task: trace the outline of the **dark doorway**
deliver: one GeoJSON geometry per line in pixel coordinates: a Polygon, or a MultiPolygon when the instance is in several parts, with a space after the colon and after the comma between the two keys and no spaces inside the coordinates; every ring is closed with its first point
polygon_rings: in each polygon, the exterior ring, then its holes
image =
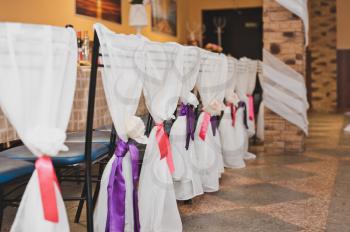
{"type": "Polygon", "coordinates": [[[214,43],[218,44],[216,29],[214,23],[215,18],[226,18],[226,24],[222,38],[222,44],[225,54],[230,54],[236,58],[247,57],[253,59],[262,59],[263,37],[262,12],[262,8],[247,8],[245,9],[235,9],[213,10],[206,10],[202,12],[203,23],[206,27],[206,31],[203,39],[204,45],[208,43],[214,43]]]}
{"type": "Polygon", "coordinates": [[[338,107],[339,111],[349,111],[350,109],[350,66],[349,68],[350,60],[350,50],[338,50],[337,53],[337,64],[338,74],[337,78],[338,100],[338,107]]]}
{"type": "MultiPolygon", "coordinates": [[[[248,8],[244,9],[235,9],[213,10],[206,10],[202,12],[203,25],[207,28],[203,38],[204,47],[208,43],[213,43],[218,44],[218,38],[214,21],[219,21],[218,18],[225,19],[226,25],[224,29],[224,33],[222,35],[222,41],[223,53],[229,54],[238,59],[243,57],[247,57],[251,59],[257,59],[262,60],[263,38],[262,8],[248,8]]],[[[262,89],[258,79],[253,95],[254,95],[254,110],[257,115],[262,98],[262,89]]],[[[255,143],[256,139],[254,139],[255,143]]]]}

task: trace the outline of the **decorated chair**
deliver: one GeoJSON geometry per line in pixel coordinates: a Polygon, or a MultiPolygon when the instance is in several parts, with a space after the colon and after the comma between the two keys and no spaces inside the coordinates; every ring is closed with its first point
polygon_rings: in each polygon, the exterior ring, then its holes
{"type": "MultiPolygon", "coordinates": [[[[80,202],[76,219],[79,218],[84,201],[87,200],[87,217],[88,231],[92,231],[92,218],[93,202],[91,189],[92,185],[91,164],[105,158],[111,149],[104,140],[92,144],[92,131],[93,107],[89,104],[85,141],[73,141],[64,145],[66,138],[65,132],[69,121],[73,100],[76,81],[77,49],[75,32],[70,28],[66,29],[52,26],[9,23],[0,23],[0,74],[0,105],[4,113],[16,130],[24,145],[11,148],[0,153],[1,159],[10,160],[14,165],[35,162],[35,171],[32,176],[25,191],[13,225],[11,231],[69,231],[69,224],[54,169],[59,170],[67,167],[78,166],[84,167],[84,174],[82,178],[84,185],[82,197],[70,197],[66,200],[79,200],[80,202]],[[33,208],[37,208],[36,214],[31,213],[33,208]]],[[[10,175],[9,180],[16,177],[16,175],[10,175]]],[[[95,93],[90,89],[90,96],[95,93]]],[[[59,181],[64,180],[60,175],[59,181]]],[[[28,167],[34,166],[31,163],[28,167]]],[[[4,183],[8,180],[4,179],[4,183]]]]}

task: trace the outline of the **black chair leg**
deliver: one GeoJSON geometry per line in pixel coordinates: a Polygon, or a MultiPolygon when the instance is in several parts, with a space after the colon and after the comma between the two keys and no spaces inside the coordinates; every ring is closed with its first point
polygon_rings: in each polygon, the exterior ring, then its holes
{"type": "Polygon", "coordinates": [[[56,172],[56,176],[59,183],[61,185],[62,182],[61,177],[61,169],[60,168],[56,168],[55,170],[56,172]]]}
{"type": "Polygon", "coordinates": [[[81,171],[79,167],[75,169],[74,172],[75,172],[74,175],[75,173],[76,183],[79,185],[81,183],[80,179],[80,175],[81,171]]]}
{"type": "Polygon", "coordinates": [[[84,183],[83,189],[81,194],[81,198],[83,198],[79,200],[79,204],[77,210],[74,221],[74,223],[79,223],[82,211],[86,197],[86,184],[84,183]]]}

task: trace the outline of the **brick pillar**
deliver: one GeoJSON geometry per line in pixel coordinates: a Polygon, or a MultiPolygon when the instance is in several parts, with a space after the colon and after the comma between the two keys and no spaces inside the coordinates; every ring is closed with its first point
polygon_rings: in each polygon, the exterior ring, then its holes
{"type": "MultiPolygon", "coordinates": [[[[305,76],[305,60],[306,54],[304,46],[304,27],[301,19],[280,5],[274,0],[263,0],[263,21],[264,33],[263,37],[264,43],[264,48],[297,71],[298,72],[305,76]]],[[[304,133],[298,128],[268,109],[265,109],[265,141],[264,146],[265,152],[271,153],[278,152],[300,152],[304,150],[304,133]]]]}
{"type": "Polygon", "coordinates": [[[312,94],[311,92],[312,110],[319,112],[335,112],[337,109],[337,52],[336,44],[337,36],[337,18],[336,7],[337,1],[321,0],[309,0],[310,4],[310,46],[309,46],[312,56],[312,82],[311,86],[312,94]]]}

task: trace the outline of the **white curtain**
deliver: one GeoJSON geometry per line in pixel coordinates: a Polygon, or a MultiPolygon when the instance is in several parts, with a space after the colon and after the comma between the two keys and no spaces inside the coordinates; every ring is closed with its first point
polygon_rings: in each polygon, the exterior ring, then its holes
{"type": "MultiPolygon", "coordinates": [[[[97,33],[100,42],[102,57],[102,61],[104,65],[102,76],[103,84],[108,105],[119,138],[126,142],[131,138],[141,143],[146,143],[146,138],[144,137],[145,127],[141,119],[134,116],[136,112],[141,94],[142,88],[142,77],[136,67],[135,62],[136,57],[135,54],[137,49],[143,44],[143,40],[134,36],[118,35],[108,29],[99,23],[93,26],[97,33]]],[[[113,163],[116,159],[115,154],[107,164],[102,176],[100,191],[94,214],[94,225],[95,231],[104,232],[106,228],[107,215],[108,209],[108,198],[107,187],[108,185],[113,163]]],[[[125,231],[134,232],[133,206],[133,181],[131,159],[129,150],[122,161],[122,167],[125,184],[126,193],[125,198],[125,231]]]]}
{"type": "Polygon", "coordinates": [[[306,0],[276,0],[277,2],[290,11],[301,18],[303,22],[304,26],[305,40],[305,45],[306,47],[309,43],[309,22],[308,5],[308,1],[306,0]]]}
{"type": "Polygon", "coordinates": [[[300,128],[306,134],[308,134],[308,124],[307,111],[309,107],[307,100],[307,92],[303,76],[265,50],[263,51],[264,61],[262,64],[261,63],[263,71],[259,78],[264,92],[263,98],[265,106],[274,112],[300,128]]]}
{"type": "Polygon", "coordinates": [[[219,116],[224,109],[224,105],[223,101],[225,96],[226,84],[228,65],[226,56],[222,54],[221,55],[202,50],[201,73],[197,82],[197,87],[200,94],[203,106],[203,111],[198,120],[195,135],[195,148],[197,156],[197,162],[196,167],[200,173],[202,183],[204,192],[214,192],[219,190],[219,179],[224,171],[224,166],[222,154],[220,136],[219,131],[216,131],[216,135],[214,136],[210,119],[214,116],[219,116]],[[204,140],[201,136],[202,127],[207,123],[207,128],[204,140]]]}
{"type": "Polygon", "coordinates": [[[136,62],[140,70],[144,71],[145,77],[143,90],[147,107],[153,118],[156,124],[150,133],[149,140],[144,156],[139,185],[139,201],[141,232],[148,232],[150,231],[159,232],[167,231],[172,232],[182,232],[182,226],[181,219],[178,211],[171,173],[172,169],[172,164],[171,151],[167,150],[169,156],[161,159],[161,153],[157,139],[159,135],[164,143],[169,148],[169,141],[165,141],[163,121],[172,119],[178,103],[182,88],[183,62],[184,50],[182,46],[174,43],[166,43],[146,42],[139,52],[143,59],[136,62]]]}
{"type": "Polygon", "coordinates": [[[172,126],[169,137],[173,154],[174,165],[175,167],[175,172],[173,173],[174,187],[177,200],[188,200],[193,198],[196,196],[203,194],[203,190],[202,185],[198,171],[195,167],[196,162],[196,156],[194,146],[194,142],[190,136],[188,143],[187,143],[188,123],[194,122],[192,125],[194,130],[195,124],[194,126],[195,121],[187,118],[186,114],[190,114],[194,115],[194,110],[199,104],[197,97],[191,92],[195,86],[199,72],[201,58],[200,51],[197,47],[185,47],[184,50],[182,87],[180,98],[181,106],[179,114],[172,126]]]}
{"type": "Polygon", "coordinates": [[[245,129],[240,122],[237,122],[238,111],[238,104],[239,100],[237,95],[235,92],[237,80],[238,79],[237,72],[237,68],[238,60],[232,57],[228,57],[228,72],[225,97],[227,105],[226,105],[223,117],[222,117],[219,128],[224,162],[225,167],[230,168],[241,168],[245,167],[242,153],[240,150],[243,146],[244,141],[245,129]]]}
{"type": "MultiPolygon", "coordinates": [[[[44,155],[51,156],[56,156],[59,152],[69,150],[64,144],[66,137],[65,133],[71,111],[76,81],[77,49],[76,38],[74,30],[55,27],[9,23],[0,23],[0,30],[0,105],[4,113],[16,130],[20,138],[33,154],[39,158],[44,155]]],[[[35,231],[41,232],[52,231],[69,231],[69,225],[63,200],[59,188],[58,183],[48,179],[49,183],[53,183],[58,213],[58,222],[49,221],[44,219],[44,213],[39,182],[38,170],[35,170],[26,188],[15,219],[11,229],[12,232],[35,231]]]]}

